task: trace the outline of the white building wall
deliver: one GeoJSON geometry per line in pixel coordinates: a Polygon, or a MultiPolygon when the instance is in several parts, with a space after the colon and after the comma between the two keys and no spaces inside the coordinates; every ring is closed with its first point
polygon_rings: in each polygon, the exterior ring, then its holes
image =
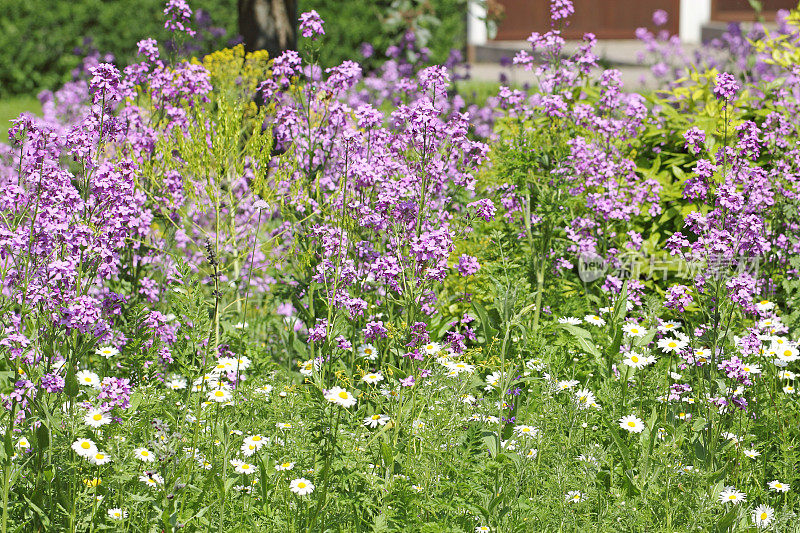
{"type": "Polygon", "coordinates": [[[680,0],[679,36],[682,42],[698,44],[701,42],[701,30],[703,25],[710,21],[711,15],[711,4],[712,0],[680,0]]]}
{"type": "Polygon", "coordinates": [[[485,22],[486,10],[480,3],[473,0],[469,4],[468,8],[467,27],[467,39],[468,45],[482,45],[487,43],[488,37],[487,27],[485,22]]]}

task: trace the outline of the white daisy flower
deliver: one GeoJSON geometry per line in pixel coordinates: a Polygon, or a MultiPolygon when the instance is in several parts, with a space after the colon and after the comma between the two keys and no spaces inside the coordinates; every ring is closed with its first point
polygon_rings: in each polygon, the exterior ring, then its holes
{"type": "Polygon", "coordinates": [[[95,373],[88,370],[83,370],[76,373],[77,380],[81,385],[86,386],[92,387],[98,389],[100,388],[100,381],[99,376],[95,373]]]}
{"type": "Polygon", "coordinates": [[[234,468],[235,472],[241,474],[249,475],[255,472],[255,466],[251,464],[245,462],[241,462],[236,466],[234,468]]]}
{"type": "Polygon", "coordinates": [[[215,402],[220,403],[226,402],[231,400],[232,396],[231,392],[225,387],[221,387],[215,389],[208,392],[208,399],[215,402]]]}
{"type": "Polygon", "coordinates": [[[644,336],[647,332],[647,330],[637,324],[633,323],[626,323],[622,328],[623,332],[629,337],[640,338],[644,336]]]}
{"type": "Polygon", "coordinates": [[[294,462],[285,462],[283,463],[279,463],[275,465],[275,470],[278,471],[288,471],[294,468],[294,462]]]}
{"type": "Polygon", "coordinates": [[[20,449],[27,449],[31,447],[31,445],[28,439],[24,437],[21,437],[17,442],[15,446],[20,449]]]}
{"type": "Polygon", "coordinates": [[[536,458],[538,454],[538,450],[536,449],[531,449],[525,454],[525,458],[530,459],[534,459],[536,458]]]}
{"type": "Polygon", "coordinates": [[[324,396],[326,400],[342,407],[347,408],[354,406],[358,401],[346,390],[339,387],[333,387],[333,388],[325,392],[324,396]]]}
{"type": "Polygon", "coordinates": [[[623,360],[623,364],[633,368],[640,369],[646,366],[647,364],[646,358],[634,352],[631,352],[626,359],[623,360]]]}
{"type": "Polygon", "coordinates": [[[798,359],[798,351],[796,347],[785,345],[786,346],[778,347],[775,351],[777,356],[780,360],[788,362],[792,362],[798,359]]]}
{"type": "Polygon", "coordinates": [[[385,425],[390,419],[390,417],[384,414],[374,414],[369,416],[364,419],[364,425],[371,428],[375,428],[380,425],[381,426],[385,425]]]}
{"type": "Polygon", "coordinates": [[[499,385],[502,378],[501,372],[496,371],[486,376],[485,381],[487,385],[485,389],[486,391],[490,391],[499,385]]]}
{"type": "Polygon", "coordinates": [[[561,324],[573,325],[577,325],[576,326],[581,324],[581,322],[580,318],[571,316],[569,317],[562,317],[558,318],[558,322],[561,324]]]}
{"type": "Polygon", "coordinates": [[[565,496],[565,501],[568,503],[578,503],[584,501],[585,497],[580,491],[568,491],[565,496]]]}
{"type": "Polygon", "coordinates": [[[679,351],[683,349],[688,345],[687,341],[675,338],[665,338],[658,340],[657,345],[662,351],[669,353],[674,353],[679,351]]]}
{"type": "Polygon", "coordinates": [[[312,375],[315,369],[319,369],[321,365],[320,361],[315,359],[312,359],[299,363],[300,368],[299,372],[303,375],[308,377],[312,375]]]}
{"type": "Polygon", "coordinates": [[[166,387],[172,390],[182,390],[186,388],[188,384],[187,380],[184,377],[176,375],[177,376],[172,376],[169,380],[164,383],[166,387]]]}
{"type": "Polygon", "coordinates": [[[580,383],[576,380],[563,380],[556,383],[556,391],[563,391],[567,390],[572,389],[580,383]]]}
{"type": "Polygon", "coordinates": [[[246,457],[250,457],[258,451],[258,447],[253,443],[243,442],[240,448],[241,453],[246,457]]]}
{"type": "Polygon", "coordinates": [[[155,488],[159,486],[159,485],[163,485],[164,481],[163,477],[159,474],[155,472],[150,473],[146,473],[139,476],[139,480],[146,484],[149,488],[155,488]]]}
{"type": "Polygon", "coordinates": [[[133,454],[134,452],[134,457],[145,463],[151,463],[155,461],[156,457],[152,452],[145,448],[141,447],[134,449],[133,454]]]}
{"type": "Polygon", "coordinates": [[[382,381],[384,379],[383,375],[379,372],[372,373],[368,373],[363,376],[362,379],[365,383],[372,384],[382,381]]]}
{"type": "Polygon", "coordinates": [[[606,321],[598,315],[587,315],[583,318],[585,322],[590,325],[600,326],[604,326],[606,323],[606,321]]]}
{"type": "Polygon", "coordinates": [[[475,366],[462,362],[454,361],[446,365],[448,369],[457,374],[464,372],[467,373],[471,373],[475,370],[475,366]]]}
{"type": "Polygon", "coordinates": [[[674,321],[664,321],[659,325],[658,330],[661,333],[665,333],[678,330],[681,326],[681,323],[674,321]]]}
{"type": "Polygon", "coordinates": [[[364,358],[370,361],[376,360],[378,356],[378,353],[375,347],[371,344],[367,344],[359,346],[357,354],[360,357],[364,358]]]}
{"type": "Polygon", "coordinates": [[[769,526],[774,519],[774,509],[767,505],[763,504],[756,507],[752,512],[751,517],[753,524],[760,528],[769,526]]]}
{"type": "Polygon", "coordinates": [[[744,363],[746,364],[742,365],[741,369],[749,375],[756,374],[760,374],[762,371],[759,365],[755,364],[750,364],[744,363]]]}
{"type": "Polygon", "coordinates": [[[80,438],[75,441],[70,447],[81,457],[88,458],[97,453],[97,448],[94,442],[89,439],[80,438]]]}
{"type": "Polygon", "coordinates": [[[761,455],[757,450],[753,449],[748,449],[750,450],[743,450],[743,454],[748,457],[752,459],[755,459],[761,455]]]}
{"type": "Polygon", "coordinates": [[[591,406],[596,403],[596,397],[590,390],[583,388],[575,392],[575,398],[578,404],[579,408],[585,409],[591,406]]]}
{"type": "Polygon", "coordinates": [[[533,437],[537,436],[539,432],[539,429],[535,427],[527,425],[518,425],[513,428],[514,433],[520,436],[533,437]]]}
{"type": "Polygon", "coordinates": [[[769,302],[768,300],[763,300],[757,303],[756,302],[756,307],[759,312],[766,312],[771,310],[774,309],[775,305],[773,302],[769,302]]]}
{"type": "Polygon", "coordinates": [[[746,501],[747,497],[746,494],[739,491],[732,487],[730,487],[720,492],[719,497],[719,501],[723,503],[731,503],[735,505],[740,503],[746,501]]]}
{"type": "Polygon", "coordinates": [[[783,483],[777,480],[774,480],[768,483],[769,489],[778,492],[782,492],[784,493],[790,491],[790,485],[786,483],[783,483]]]}
{"type": "Polygon", "coordinates": [[[108,424],[112,421],[111,416],[99,409],[90,409],[86,414],[83,419],[85,424],[95,428],[108,424]]]}
{"type": "Polygon", "coordinates": [[[97,349],[96,354],[105,358],[108,359],[119,354],[120,353],[118,349],[114,347],[110,346],[106,346],[97,349]]]}
{"type": "Polygon", "coordinates": [[[300,478],[290,481],[290,491],[300,496],[304,496],[310,494],[314,491],[315,486],[308,480],[304,478],[300,478]]]}
{"type": "Polygon", "coordinates": [[[429,343],[423,346],[423,350],[426,355],[432,356],[438,354],[442,349],[440,343],[429,343]]]}
{"type": "Polygon", "coordinates": [[[253,434],[255,435],[250,435],[244,439],[244,443],[253,445],[257,448],[255,449],[259,449],[266,443],[266,439],[260,434],[253,434]]]}
{"type": "Polygon", "coordinates": [[[110,462],[111,458],[105,452],[99,451],[93,455],[88,458],[89,462],[97,466],[101,466],[110,462]]]}
{"type": "Polygon", "coordinates": [[[110,508],[107,512],[110,519],[117,520],[121,520],[127,517],[128,513],[124,510],[120,508],[110,508]]]}
{"type": "Polygon", "coordinates": [[[621,428],[626,430],[632,433],[641,433],[645,427],[643,421],[634,415],[628,415],[619,419],[619,424],[621,428]]]}
{"type": "Polygon", "coordinates": [[[535,371],[541,371],[544,367],[544,363],[541,359],[537,358],[529,359],[525,364],[526,368],[535,371]]]}

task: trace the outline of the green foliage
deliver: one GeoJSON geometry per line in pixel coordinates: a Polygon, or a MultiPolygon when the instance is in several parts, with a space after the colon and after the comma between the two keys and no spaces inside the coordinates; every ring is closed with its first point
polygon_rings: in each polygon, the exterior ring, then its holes
{"type": "MultiPolygon", "coordinates": [[[[137,41],[151,36],[163,43],[172,36],[164,29],[163,14],[164,2],[160,0],[127,0],[123,2],[110,2],[99,0],[78,0],[66,2],[54,2],[46,0],[3,0],[0,14],[0,99],[15,94],[32,94],[41,89],[53,89],[71,79],[71,71],[80,64],[81,58],[74,50],[84,48],[84,39],[91,39],[91,45],[103,54],[112,53],[120,64],[125,65],[134,57],[137,41]]],[[[235,0],[193,0],[190,4],[194,11],[201,9],[210,14],[214,25],[225,28],[229,38],[237,35],[237,12],[235,0]]]]}
{"type": "MultiPolygon", "coordinates": [[[[99,0],[77,0],[68,2],[4,0],[0,6],[0,98],[21,94],[34,94],[41,89],[54,89],[72,78],[71,72],[80,65],[81,55],[76,50],[85,48],[85,39],[91,39],[91,46],[103,54],[112,53],[118,64],[125,65],[134,58],[137,41],[150,37],[165,43],[171,36],[163,27],[164,0],[127,0],[123,2],[110,2],[99,0]]],[[[374,44],[378,60],[383,60],[383,52],[409,29],[416,29],[423,44],[431,50],[431,61],[439,63],[446,60],[451,48],[463,49],[465,43],[464,0],[438,0],[431,2],[399,2],[391,0],[300,0],[298,12],[315,8],[326,22],[326,37],[319,58],[322,66],[331,66],[347,59],[361,60],[360,46],[365,42],[374,44]]],[[[236,0],[192,0],[189,5],[194,11],[203,10],[210,15],[213,26],[224,28],[227,32],[225,39],[231,39],[238,35],[238,13],[236,0]]],[[[201,49],[196,53],[204,53],[211,50],[201,49]]]]}
{"type": "Polygon", "coordinates": [[[430,59],[434,64],[443,63],[447,58],[452,48],[463,49],[466,43],[465,0],[299,0],[299,11],[315,9],[325,21],[326,41],[320,52],[320,63],[324,66],[335,65],[346,59],[361,59],[360,47],[364,43],[371,43],[375,49],[377,57],[365,62],[367,66],[380,64],[384,58],[383,54],[390,45],[396,44],[407,30],[414,29],[421,45],[430,48],[430,59]]]}

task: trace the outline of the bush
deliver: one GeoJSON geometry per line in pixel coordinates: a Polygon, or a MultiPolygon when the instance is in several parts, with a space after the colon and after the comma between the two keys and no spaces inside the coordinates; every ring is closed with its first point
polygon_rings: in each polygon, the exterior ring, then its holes
{"type": "MultiPolygon", "coordinates": [[[[0,97],[16,94],[31,93],[44,88],[52,89],[71,79],[71,71],[79,65],[81,60],[78,54],[90,41],[92,46],[104,54],[109,53],[114,55],[118,63],[127,63],[135,52],[137,40],[152,37],[164,42],[171,36],[163,27],[164,2],[160,0],[127,0],[123,2],[104,2],[100,0],[78,0],[67,2],[52,2],[45,0],[11,1],[9,6],[0,12],[0,64],[5,65],[0,71],[0,97]]],[[[192,0],[193,9],[211,13],[214,24],[225,29],[230,36],[236,35],[237,14],[235,0],[192,0]]]]}
{"type": "MultiPolygon", "coordinates": [[[[0,99],[17,94],[32,94],[41,89],[53,89],[70,80],[72,70],[78,67],[88,42],[103,54],[113,54],[118,65],[128,64],[135,52],[137,40],[150,37],[165,43],[171,36],[163,27],[163,0],[130,0],[123,2],[104,2],[100,0],[78,0],[67,2],[50,2],[46,0],[14,1],[0,13],[0,64],[5,65],[0,71],[0,99]]],[[[380,54],[406,31],[401,20],[392,31],[386,32],[385,20],[392,3],[386,0],[359,0],[343,2],[336,0],[302,0],[300,10],[316,9],[326,22],[328,36],[320,55],[321,65],[328,66],[339,63],[343,60],[359,58],[362,43],[371,41],[380,54]]],[[[418,23],[423,32],[430,31],[429,45],[434,62],[444,62],[451,47],[462,48],[464,41],[463,0],[438,0],[418,23]]],[[[202,10],[210,15],[213,26],[226,29],[228,39],[238,35],[236,0],[191,0],[190,5],[196,11],[202,10]]]]}

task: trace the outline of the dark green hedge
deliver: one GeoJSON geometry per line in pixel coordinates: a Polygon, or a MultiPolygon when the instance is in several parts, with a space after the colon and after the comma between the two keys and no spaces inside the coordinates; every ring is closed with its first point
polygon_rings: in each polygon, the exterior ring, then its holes
{"type": "MultiPolygon", "coordinates": [[[[346,59],[361,59],[360,48],[362,43],[367,42],[371,43],[382,58],[383,53],[390,44],[396,43],[404,31],[400,25],[386,25],[393,0],[300,0],[301,10],[316,9],[326,23],[326,38],[325,45],[320,51],[320,61],[327,65],[337,64],[346,59]]],[[[466,39],[465,26],[465,0],[430,0],[426,2],[416,0],[405,2],[409,4],[426,4],[431,11],[424,11],[424,16],[419,17],[419,25],[423,32],[430,32],[427,45],[431,50],[431,62],[441,63],[446,60],[452,48],[464,49],[466,39]]]]}
{"type": "MultiPolygon", "coordinates": [[[[136,41],[151,36],[163,42],[170,37],[163,27],[163,0],[0,0],[0,97],[16,94],[32,94],[44,88],[55,88],[71,78],[71,72],[81,61],[75,50],[84,47],[85,39],[90,37],[93,47],[103,53],[112,53],[120,64],[126,63],[134,54],[136,41]]],[[[359,50],[362,42],[371,42],[381,51],[398,35],[399,28],[389,32],[383,22],[392,0],[300,0],[300,11],[315,8],[326,21],[327,37],[320,52],[322,63],[329,65],[350,58],[360,58],[359,50]]],[[[434,60],[443,61],[451,47],[463,47],[463,0],[431,0],[431,4],[441,24],[430,21],[423,25],[432,29],[430,43],[434,60]]],[[[211,15],[213,26],[226,28],[229,38],[237,34],[236,0],[190,0],[190,6],[195,10],[202,9],[211,15]]]]}

